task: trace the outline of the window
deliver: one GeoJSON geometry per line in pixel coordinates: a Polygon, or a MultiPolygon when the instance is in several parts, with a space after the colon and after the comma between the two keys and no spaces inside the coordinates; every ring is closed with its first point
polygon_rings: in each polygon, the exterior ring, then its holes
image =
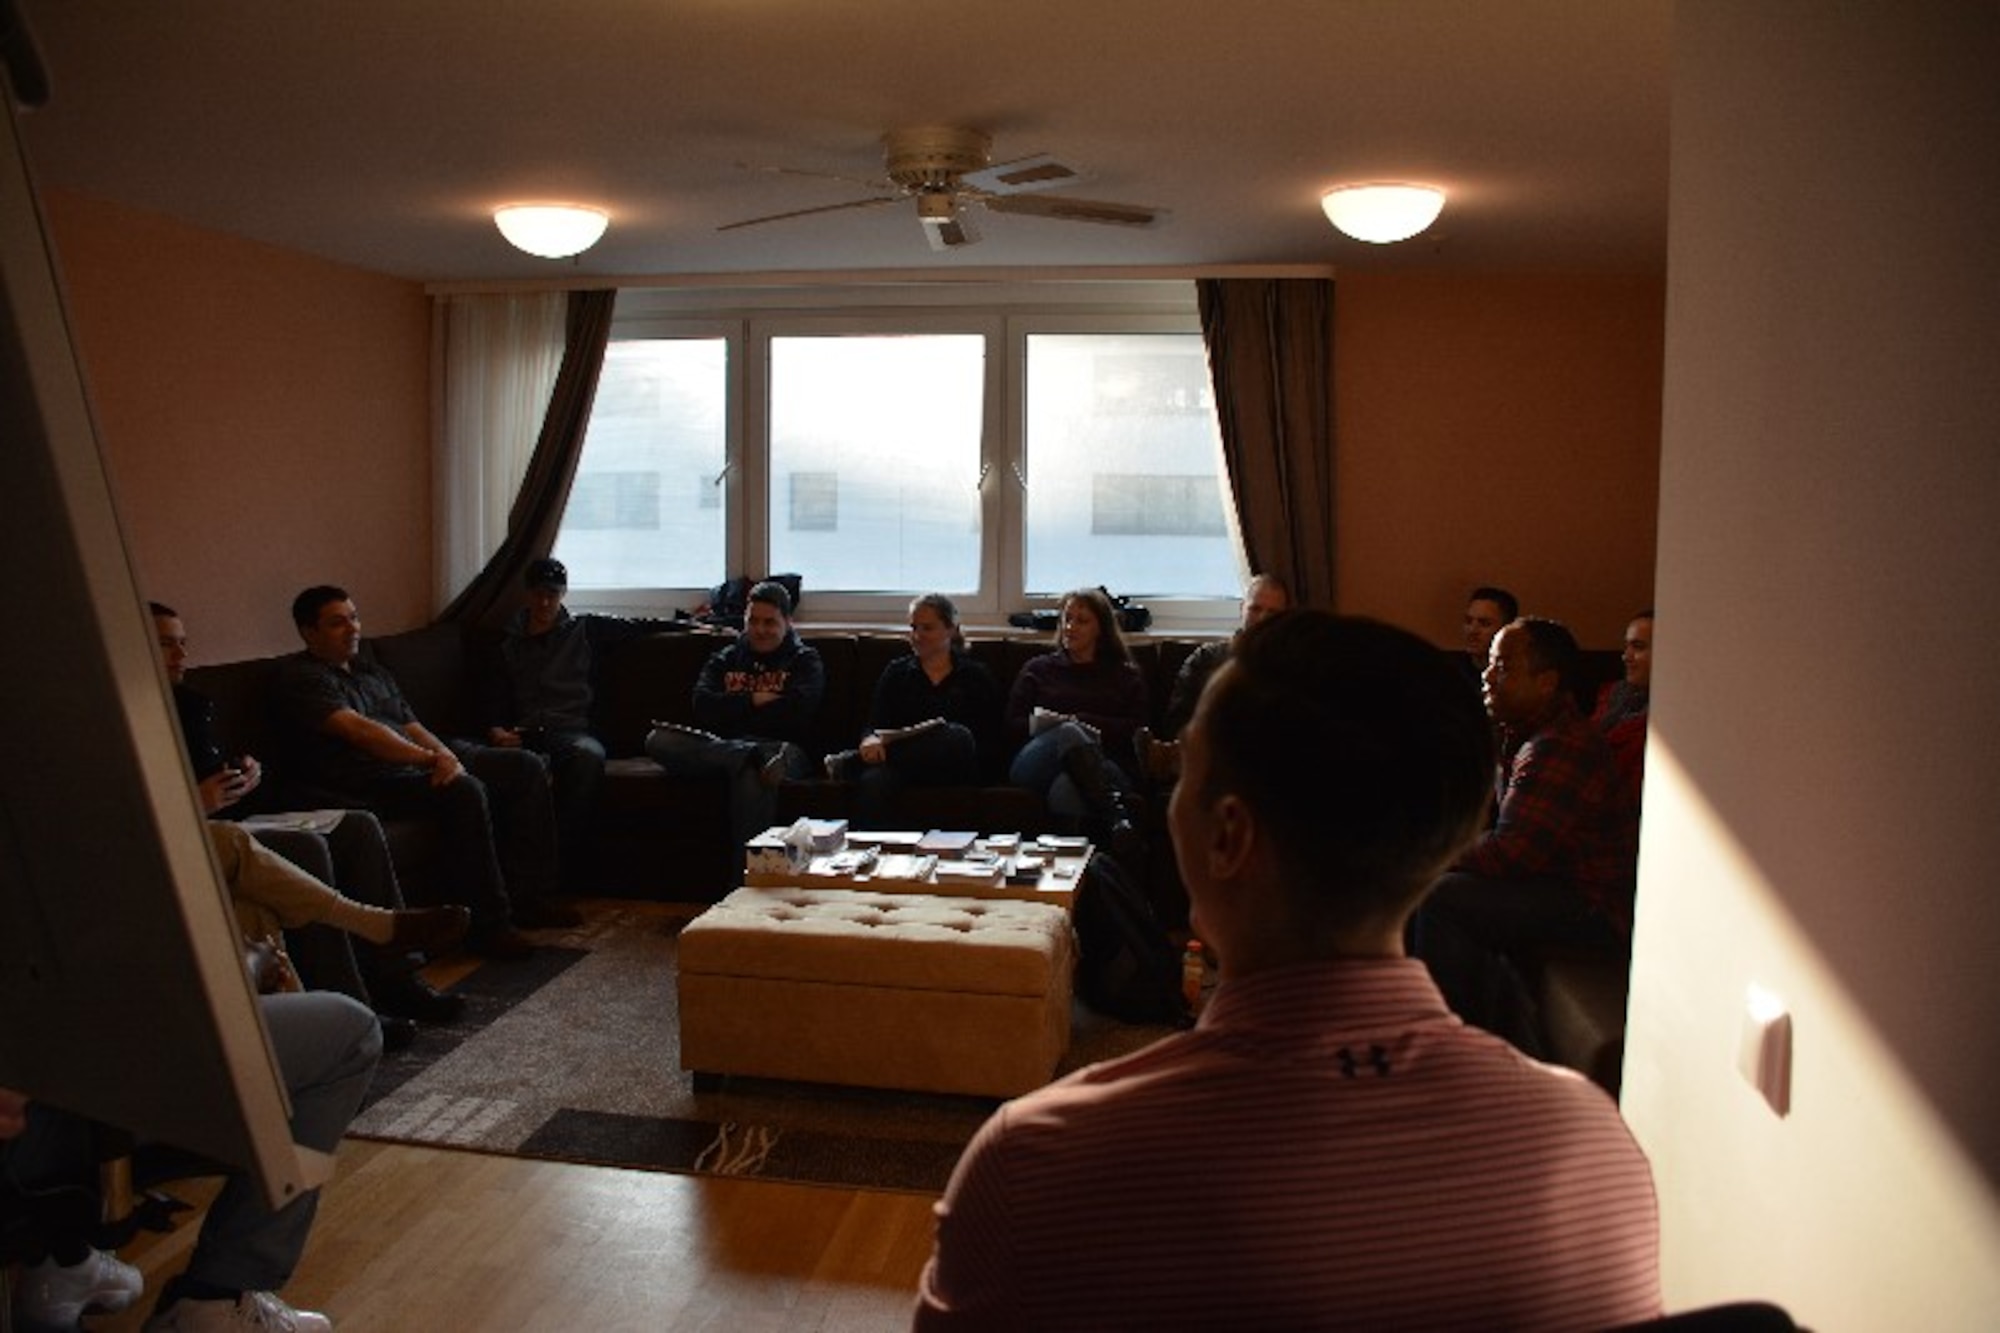
{"type": "Polygon", "coordinates": [[[879,593],[936,590],[962,595],[977,588],[981,545],[979,470],[983,414],[985,338],[969,334],[911,335],[774,336],[769,342],[770,490],[774,507],[789,500],[789,523],[773,512],[769,545],[771,570],[801,572],[815,592],[879,593]]]}
{"type": "Polygon", "coordinates": [[[1223,520],[1224,496],[1218,428],[1201,337],[1195,333],[1029,334],[1026,341],[1027,587],[1033,593],[1057,594],[1072,587],[1104,584],[1112,589],[1232,598],[1240,591],[1237,548],[1223,520]]]}
{"type": "Polygon", "coordinates": [[[1233,624],[1242,575],[1206,362],[1190,283],[971,284],[724,293],[695,288],[625,291],[556,553],[569,565],[578,604],[650,609],[689,606],[729,573],[798,572],[808,619],[899,624],[913,593],[947,591],[975,623],[993,623],[1077,586],[1102,586],[1145,602],[1163,627],[1197,629],[1233,624]]]}
{"type": "Polygon", "coordinates": [[[719,338],[648,338],[613,341],[608,351],[555,553],[575,572],[578,588],[648,588],[709,587],[718,582],[725,510],[719,500],[726,455],[726,342],[719,338]]]}

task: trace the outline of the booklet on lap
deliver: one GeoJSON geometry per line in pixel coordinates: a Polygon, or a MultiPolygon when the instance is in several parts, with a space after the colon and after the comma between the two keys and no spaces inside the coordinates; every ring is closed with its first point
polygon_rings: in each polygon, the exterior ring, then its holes
{"type": "Polygon", "coordinates": [[[1031,736],[1038,735],[1064,722],[1073,722],[1094,740],[1101,740],[1101,734],[1097,728],[1072,715],[1037,706],[1031,712],[1029,728],[1031,736]]]}

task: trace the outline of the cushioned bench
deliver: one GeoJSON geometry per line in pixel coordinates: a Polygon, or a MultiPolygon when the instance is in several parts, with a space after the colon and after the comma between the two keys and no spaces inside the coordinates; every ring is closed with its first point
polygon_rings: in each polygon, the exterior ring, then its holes
{"type": "Polygon", "coordinates": [[[991,1097],[1011,1097],[1047,1083],[1069,1042],[1074,946],[1068,913],[1051,904],[847,890],[739,888],[689,924],[680,935],[678,973],[682,1065],[700,1075],[732,1074],[991,1097]]]}

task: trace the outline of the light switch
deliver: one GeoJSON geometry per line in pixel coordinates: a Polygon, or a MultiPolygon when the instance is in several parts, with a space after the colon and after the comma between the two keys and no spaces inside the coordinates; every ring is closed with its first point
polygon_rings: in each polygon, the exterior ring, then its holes
{"type": "Polygon", "coordinates": [[[1781,1118],[1789,1114],[1792,1052],[1792,1018],[1779,997],[1762,987],[1752,985],[1747,999],[1738,1060],[1740,1073],[1781,1118]]]}

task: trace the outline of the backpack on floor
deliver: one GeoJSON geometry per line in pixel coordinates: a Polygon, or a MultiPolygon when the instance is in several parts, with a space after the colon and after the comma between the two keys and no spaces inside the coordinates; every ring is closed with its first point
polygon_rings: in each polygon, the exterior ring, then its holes
{"type": "Polygon", "coordinates": [[[1182,990],[1182,958],[1140,888],[1133,882],[1127,869],[1109,854],[1100,850],[1092,859],[1076,891],[1072,917],[1078,943],[1076,991],[1086,1005],[1104,1015],[1129,1022],[1188,1025],[1190,1020],[1182,990]]]}

